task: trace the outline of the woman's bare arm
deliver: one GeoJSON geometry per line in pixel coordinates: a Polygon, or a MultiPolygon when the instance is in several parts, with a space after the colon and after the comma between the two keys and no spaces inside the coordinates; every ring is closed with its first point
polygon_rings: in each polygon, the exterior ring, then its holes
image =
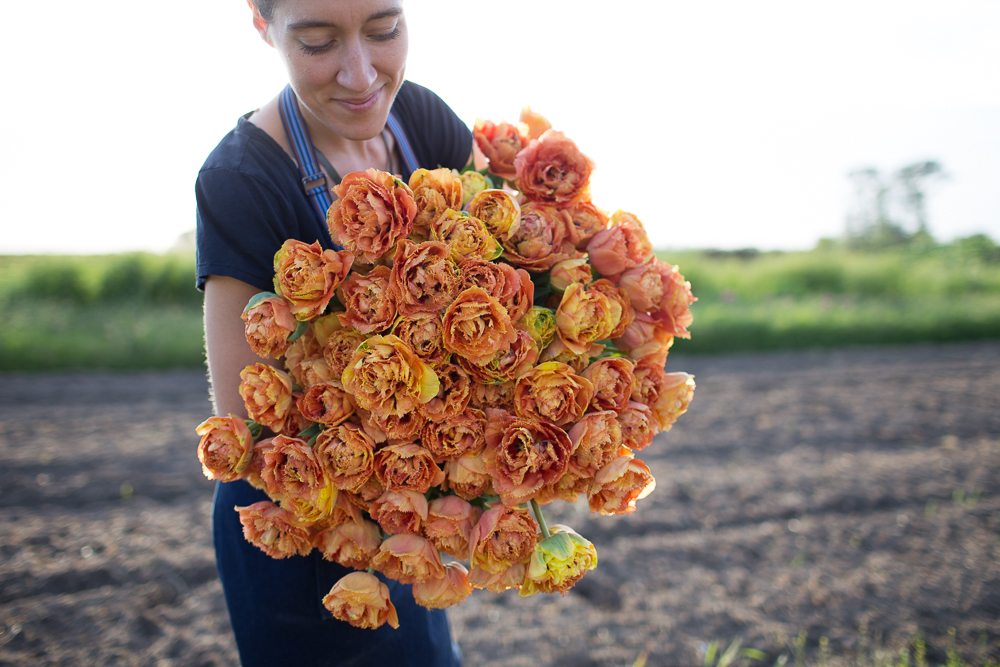
{"type": "Polygon", "coordinates": [[[246,411],[238,390],[240,372],[246,365],[267,360],[259,358],[250,348],[245,339],[244,324],[240,317],[249,299],[260,290],[242,281],[227,276],[210,276],[205,285],[204,310],[205,341],[214,414],[222,416],[232,413],[246,417],[246,411]]]}

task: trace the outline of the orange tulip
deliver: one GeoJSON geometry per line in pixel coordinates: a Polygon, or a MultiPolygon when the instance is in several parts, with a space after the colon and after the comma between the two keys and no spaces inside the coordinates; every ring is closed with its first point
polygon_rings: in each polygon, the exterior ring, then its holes
{"type": "Polygon", "coordinates": [[[530,200],[565,206],[587,198],[590,176],[593,169],[593,162],[580,151],[576,144],[560,132],[549,129],[536,140],[532,140],[526,148],[518,153],[513,161],[518,189],[530,200]]]}
{"type": "Polygon", "coordinates": [[[414,584],[412,590],[415,602],[423,607],[433,609],[443,609],[459,603],[468,597],[472,592],[472,588],[468,580],[468,572],[463,564],[456,562],[450,562],[444,566],[445,574],[437,579],[432,579],[414,584]]]}
{"type": "Polygon", "coordinates": [[[253,298],[240,317],[245,323],[245,336],[249,346],[258,356],[266,358],[279,358],[283,356],[289,345],[288,337],[296,330],[298,324],[290,308],[289,302],[276,294],[270,297],[259,299],[253,298]]]}
{"type": "Polygon", "coordinates": [[[343,423],[354,413],[354,406],[349,394],[338,388],[331,382],[314,384],[303,394],[295,400],[299,411],[307,421],[321,424],[330,427],[343,423]]]}
{"type": "Polygon", "coordinates": [[[531,500],[545,487],[556,483],[566,471],[572,450],[572,443],[564,430],[553,423],[514,416],[492,409],[487,412],[489,422],[486,433],[487,445],[483,453],[483,464],[492,479],[492,486],[506,506],[515,506],[531,500]]]}
{"type": "Polygon", "coordinates": [[[323,599],[324,607],[337,619],[348,622],[352,626],[364,629],[375,629],[387,623],[394,629],[398,629],[399,625],[397,611],[390,598],[388,587],[375,576],[365,572],[354,572],[346,575],[336,582],[329,593],[323,599]]]}
{"type": "Polygon", "coordinates": [[[463,198],[463,181],[457,172],[448,168],[439,168],[431,170],[420,168],[411,173],[409,183],[417,208],[417,214],[413,225],[415,234],[428,238],[431,225],[446,209],[460,209],[463,198]]]}
{"type": "Polygon", "coordinates": [[[340,283],[345,279],[354,261],[352,252],[323,249],[318,241],[309,244],[293,239],[287,239],[274,256],[274,282],[275,292],[287,300],[292,314],[299,320],[306,321],[314,319],[322,315],[340,283]]]}
{"type": "Polygon", "coordinates": [[[608,229],[596,233],[586,247],[591,263],[597,272],[606,278],[617,279],[624,271],[639,266],[653,255],[653,247],[639,219],[632,214],[620,210],[612,215],[608,229]]]}
{"type": "Polygon", "coordinates": [[[282,559],[297,555],[306,556],[313,549],[308,532],[298,522],[292,513],[279,507],[270,501],[260,501],[249,506],[235,508],[239,515],[245,539],[271,557],[277,559],[282,559]]]}
{"type": "Polygon", "coordinates": [[[618,412],[624,410],[630,398],[635,380],[633,372],[635,364],[631,360],[621,357],[609,357],[592,362],[583,372],[582,376],[590,381],[595,389],[590,406],[594,410],[611,410],[618,412]]]}
{"type": "Polygon", "coordinates": [[[397,242],[410,234],[417,214],[417,206],[409,187],[391,174],[373,169],[348,173],[333,190],[337,197],[327,213],[327,222],[332,239],[353,253],[358,260],[370,264],[375,264],[394,247],[397,242]]]}
{"type": "Polygon", "coordinates": [[[532,552],[539,539],[538,525],[527,510],[502,506],[496,506],[483,513],[469,535],[469,559],[471,566],[495,574],[503,572],[515,564],[526,561],[532,552]]]}
{"type": "Polygon", "coordinates": [[[609,338],[622,318],[622,305],[616,300],[610,298],[600,291],[585,287],[578,283],[571,283],[564,292],[555,315],[557,333],[560,339],[569,350],[577,354],[583,354],[597,341],[609,338]]]}
{"type": "Polygon", "coordinates": [[[640,460],[628,455],[617,458],[598,472],[593,481],[589,494],[589,505],[592,512],[607,515],[613,515],[633,512],[636,508],[636,502],[648,496],[655,489],[655,480],[648,466],[640,460]]]}
{"type": "Polygon", "coordinates": [[[339,288],[338,297],[347,310],[338,316],[342,325],[348,328],[352,328],[363,334],[383,332],[391,327],[397,315],[397,306],[395,293],[390,287],[391,269],[386,266],[378,265],[366,274],[352,273],[339,288]]]}
{"type": "Polygon", "coordinates": [[[208,478],[228,482],[241,478],[251,463],[254,444],[252,435],[244,420],[233,413],[226,417],[211,417],[200,424],[195,430],[201,437],[197,450],[197,456],[202,465],[203,474],[208,478]]]}
{"type": "Polygon", "coordinates": [[[387,490],[407,490],[425,493],[433,486],[439,485],[444,479],[444,473],[437,465],[431,452],[419,444],[408,443],[384,446],[375,455],[375,475],[387,490]]]}
{"type": "Polygon", "coordinates": [[[446,310],[443,319],[443,341],[445,348],[477,365],[484,364],[491,360],[497,353],[506,351],[516,339],[516,333],[507,311],[500,303],[483,289],[476,287],[470,287],[461,292],[446,310]]]}
{"type": "Polygon", "coordinates": [[[291,378],[284,372],[266,364],[258,362],[245,367],[240,374],[239,392],[244,401],[244,405],[251,419],[276,432],[282,432],[293,405],[291,378]]]}
{"type": "Polygon", "coordinates": [[[401,416],[416,409],[420,405],[427,402],[437,395],[439,388],[439,381],[433,369],[419,358],[402,340],[392,335],[372,336],[359,346],[342,375],[343,386],[353,397],[358,406],[382,416],[392,415],[401,416]]]}
{"type": "Polygon", "coordinates": [[[458,266],[451,256],[448,245],[438,241],[415,243],[408,240],[402,240],[394,257],[391,272],[390,287],[396,303],[398,313],[405,316],[420,312],[436,313],[451,303],[457,292],[461,278],[458,266]]]}
{"type": "Polygon", "coordinates": [[[345,567],[356,569],[364,569],[368,567],[371,559],[378,550],[382,540],[379,526],[369,521],[350,522],[326,529],[313,536],[313,543],[326,560],[335,562],[345,567]]]}
{"type": "Polygon", "coordinates": [[[371,566],[385,575],[402,583],[412,584],[442,577],[445,572],[437,550],[427,539],[415,534],[396,534],[383,541],[377,553],[372,559],[371,566]]]}
{"type": "Polygon", "coordinates": [[[481,511],[462,498],[452,495],[436,498],[429,505],[427,519],[422,531],[438,550],[460,559],[466,559],[469,551],[469,538],[472,528],[478,521],[481,511]]]}
{"type": "Polygon", "coordinates": [[[386,533],[392,535],[404,533],[410,533],[419,534],[428,518],[428,502],[423,494],[415,491],[407,490],[387,490],[369,505],[368,511],[370,515],[382,528],[386,533]]]}
{"type": "Polygon", "coordinates": [[[475,124],[473,130],[473,136],[476,144],[483,155],[488,159],[490,172],[504,179],[513,180],[517,174],[514,165],[515,157],[522,149],[528,141],[526,134],[517,125],[478,120],[475,124]]]}
{"type": "Polygon", "coordinates": [[[317,436],[313,449],[317,459],[325,470],[332,485],[339,489],[353,493],[358,491],[374,473],[374,454],[375,442],[359,427],[349,422],[325,429],[317,436]]]}
{"type": "Polygon", "coordinates": [[[570,366],[559,362],[551,361],[541,363],[520,376],[516,382],[513,400],[513,406],[518,416],[525,418],[551,422],[557,425],[565,425],[579,419],[589,407],[594,391],[592,383],[584,377],[576,374],[570,366]]]}

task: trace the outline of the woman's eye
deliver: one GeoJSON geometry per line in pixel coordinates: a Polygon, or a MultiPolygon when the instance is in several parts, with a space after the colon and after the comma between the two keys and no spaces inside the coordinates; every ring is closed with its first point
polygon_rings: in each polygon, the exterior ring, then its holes
{"type": "Polygon", "coordinates": [[[398,27],[394,27],[391,31],[382,33],[378,33],[370,36],[371,40],[379,42],[390,41],[396,38],[400,35],[401,31],[398,27]]]}
{"type": "Polygon", "coordinates": [[[300,49],[305,53],[309,55],[315,55],[323,53],[327,51],[332,47],[334,43],[332,40],[321,44],[309,44],[304,42],[300,42],[300,49]]]}

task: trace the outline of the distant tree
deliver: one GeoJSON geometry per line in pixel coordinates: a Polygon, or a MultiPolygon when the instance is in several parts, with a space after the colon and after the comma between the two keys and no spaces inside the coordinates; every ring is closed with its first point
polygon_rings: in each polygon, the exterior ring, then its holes
{"type": "Polygon", "coordinates": [[[854,203],[847,216],[846,233],[846,242],[849,247],[860,249],[874,249],[913,244],[934,244],[933,239],[930,235],[926,207],[926,190],[929,179],[944,177],[944,170],[940,163],[934,160],[926,160],[905,165],[891,176],[883,175],[878,168],[870,166],[851,171],[847,174],[853,185],[854,203]]]}
{"type": "Polygon", "coordinates": [[[848,172],[848,176],[853,186],[854,205],[848,213],[846,231],[848,238],[860,235],[873,226],[887,214],[885,209],[887,188],[878,169],[874,167],[865,167],[848,172]]]}
{"type": "Polygon", "coordinates": [[[884,177],[876,167],[868,167],[852,171],[848,175],[854,185],[855,208],[848,214],[846,235],[847,245],[854,248],[863,249],[867,248],[874,249],[899,245],[906,242],[907,236],[903,229],[892,220],[889,213],[890,195],[893,184],[891,180],[884,177]]]}
{"type": "Polygon", "coordinates": [[[941,179],[947,177],[942,166],[937,160],[926,160],[912,163],[903,167],[896,172],[895,179],[901,191],[901,202],[912,220],[914,233],[928,236],[929,232],[926,208],[926,189],[928,182],[933,179],[941,179]]]}

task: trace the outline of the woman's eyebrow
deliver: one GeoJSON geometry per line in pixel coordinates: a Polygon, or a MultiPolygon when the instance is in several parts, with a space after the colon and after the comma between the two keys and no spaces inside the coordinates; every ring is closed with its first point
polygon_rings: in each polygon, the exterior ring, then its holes
{"type": "MultiPolygon", "coordinates": [[[[288,29],[293,31],[317,28],[337,28],[336,24],[330,22],[318,20],[304,20],[289,24],[288,29]]],[[[395,17],[402,14],[402,9],[397,7],[374,13],[366,18],[365,23],[381,19],[395,17]]]]}

